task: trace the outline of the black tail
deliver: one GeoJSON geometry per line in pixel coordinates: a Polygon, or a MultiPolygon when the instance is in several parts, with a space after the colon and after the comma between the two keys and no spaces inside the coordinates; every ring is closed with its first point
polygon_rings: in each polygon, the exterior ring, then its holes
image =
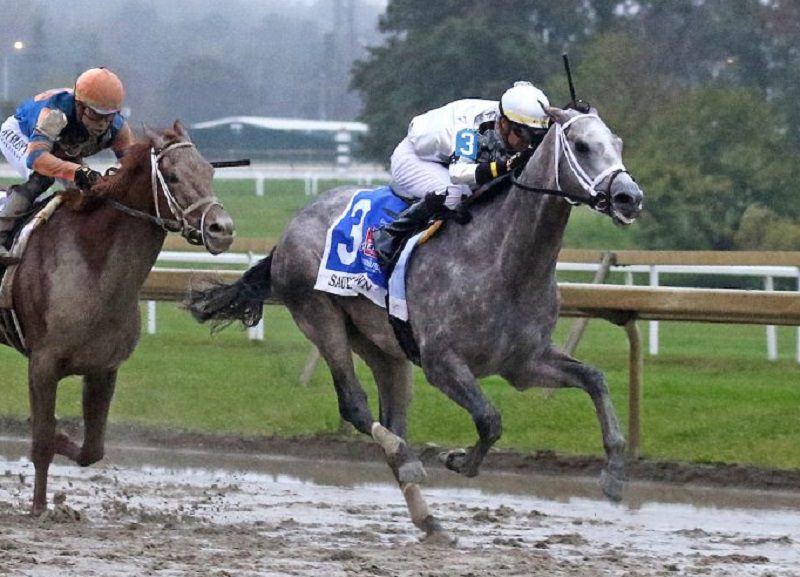
{"type": "Polygon", "coordinates": [[[262,317],[264,301],[271,296],[271,254],[245,272],[241,278],[232,284],[227,284],[217,281],[206,281],[202,287],[190,289],[183,305],[198,322],[212,321],[212,331],[220,330],[238,320],[248,327],[256,325],[262,317]]]}

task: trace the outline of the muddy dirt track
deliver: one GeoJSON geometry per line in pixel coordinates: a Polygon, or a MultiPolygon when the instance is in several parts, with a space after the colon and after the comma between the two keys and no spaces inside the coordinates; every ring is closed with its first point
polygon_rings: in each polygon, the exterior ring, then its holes
{"type": "Polygon", "coordinates": [[[50,512],[39,520],[27,516],[34,480],[27,439],[6,438],[0,442],[0,576],[299,576],[461,577],[550,576],[667,576],[680,575],[800,577],[800,488],[794,472],[760,471],[734,467],[694,467],[660,464],[636,465],[622,505],[604,502],[596,485],[594,460],[564,459],[552,455],[524,456],[492,455],[496,468],[487,466],[479,478],[467,481],[430,463],[430,481],[422,488],[429,505],[458,544],[425,543],[408,518],[404,502],[387,468],[367,445],[326,438],[290,443],[278,440],[216,439],[182,435],[152,437],[140,431],[123,443],[118,429],[103,462],[84,470],[57,458],[50,476],[50,512]],[[663,469],[671,483],[657,483],[645,478],[663,469]],[[530,472],[537,461],[547,475],[530,472]],[[767,491],[754,489],[759,483],[774,487],[767,491]],[[281,456],[266,455],[282,447],[281,456]]]}

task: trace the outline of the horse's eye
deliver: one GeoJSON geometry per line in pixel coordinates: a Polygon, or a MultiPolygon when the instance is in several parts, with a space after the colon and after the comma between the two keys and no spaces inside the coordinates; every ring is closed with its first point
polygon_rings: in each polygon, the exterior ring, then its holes
{"type": "Polygon", "coordinates": [[[178,183],[180,180],[178,176],[174,174],[169,174],[166,178],[167,181],[172,184],[178,183]]]}
{"type": "Polygon", "coordinates": [[[578,140],[575,144],[575,148],[578,153],[587,153],[591,150],[589,146],[586,142],[582,140],[578,140]]]}

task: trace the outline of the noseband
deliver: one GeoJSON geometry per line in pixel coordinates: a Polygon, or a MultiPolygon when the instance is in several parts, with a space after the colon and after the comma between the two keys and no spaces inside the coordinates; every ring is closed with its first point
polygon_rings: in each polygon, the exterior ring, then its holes
{"type": "Polygon", "coordinates": [[[190,244],[208,246],[205,234],[205,219],[210,210],[215,206],[224,207],[215,196],[203,198],[185,208],[181,207],[170,190],[167,184],[160,167],[160,161],[165,157],[167,152],[177,148],[195,146],[190,142],[176,142],[159,151],[153,146],[150,150],[151,180],[151,186],[156,216],[134,209],[112,199],[107,200],[115,208],[132,216],[152,222],[168,232],[179,232],[190,244]],[[159,190],[161,190],[173,219],[162,218],[158,198],[159,190]],[[200,229],[195,227],[187,220],[187,215],[200,208],[204,208],[200,217],[200,229]]]}
{"type": "Polygon", "coordinates": [[[191,244],[208,246],[205,237],[205,220],[208,213],[214,206],[223,207],[215,196],[202,198],[186,208],[181,207],[170,190],[164,178],[160,168],[160,160],[165,157],[166,153],[177,148],[195,146],[190,142],[176,142],[159,151],[153,147],[150,152],[151,162],[151,183],[156,214],[156,218],[163,223],[162,228],[168,231],[180,231],[181,235],[191,244]],[[169,221],[161,218],[158,196],[159,184],[161,185],[161,189],[170,211],[175,220],[169,221]],[[189,223],[186,216],[199,208],[203,208],[200,219],[200,229],[196,228],[189,223]],[[179,228],[168,228],[167,223],[177,223],[179,228]]]}
{"type": "Polygon", "coordinates": [[[520,183],[514,175],[511,179],[511,183],[523,190],[553,195],[562,197],[572,204],[579,204],[584,203],[599,212],[608,213],[612,208],[611,195],[611,188],[614,180],[621,174],[630,174],[622,163],[614,164],[606,168],[593,178],[588,175],[579,162],[567,139],[566,131],[572,124],[578,120],[591,118],[600,120],[596,114],[581,114],[572,117],[562,124],[556,123],[554,127],[556,134],[554,146],[554,168],[556,189],[549,189],[530,186],[520,183]],[[584,197],[575,195],[562,189],[559,178],[559,168],[562,154],[571,172],[580,186],[589,196],[588,202],[584,197]],[[608,184],[602,191],[598,188],[608,178],[608,184]]]}

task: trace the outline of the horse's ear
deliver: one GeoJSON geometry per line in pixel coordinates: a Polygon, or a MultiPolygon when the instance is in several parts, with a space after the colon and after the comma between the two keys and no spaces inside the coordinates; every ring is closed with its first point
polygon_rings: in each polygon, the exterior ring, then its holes
{"type": "Polygon", "coordinates": [[[159,150],[163,148],[165,143],[162,136],[156,132],[150,129],[147,125],[143,125],[144,131],[145,136],[149,139],[151,143],[154,148],[159,150]]]}
{"type": "Polygon", "coordinates": [[[176,119],[173,128],[176,134],[183,139],[190,141],[189,135],[182,122],[178,119],[176,119]]]}
{"type": "Polygon", "coordinates": [[[565,122],[569,119],[569,115],[566,110],[553,106],[547,106],[543,105],[543,108],[546,114],[553,120],[561,124],[565,122]]]}

